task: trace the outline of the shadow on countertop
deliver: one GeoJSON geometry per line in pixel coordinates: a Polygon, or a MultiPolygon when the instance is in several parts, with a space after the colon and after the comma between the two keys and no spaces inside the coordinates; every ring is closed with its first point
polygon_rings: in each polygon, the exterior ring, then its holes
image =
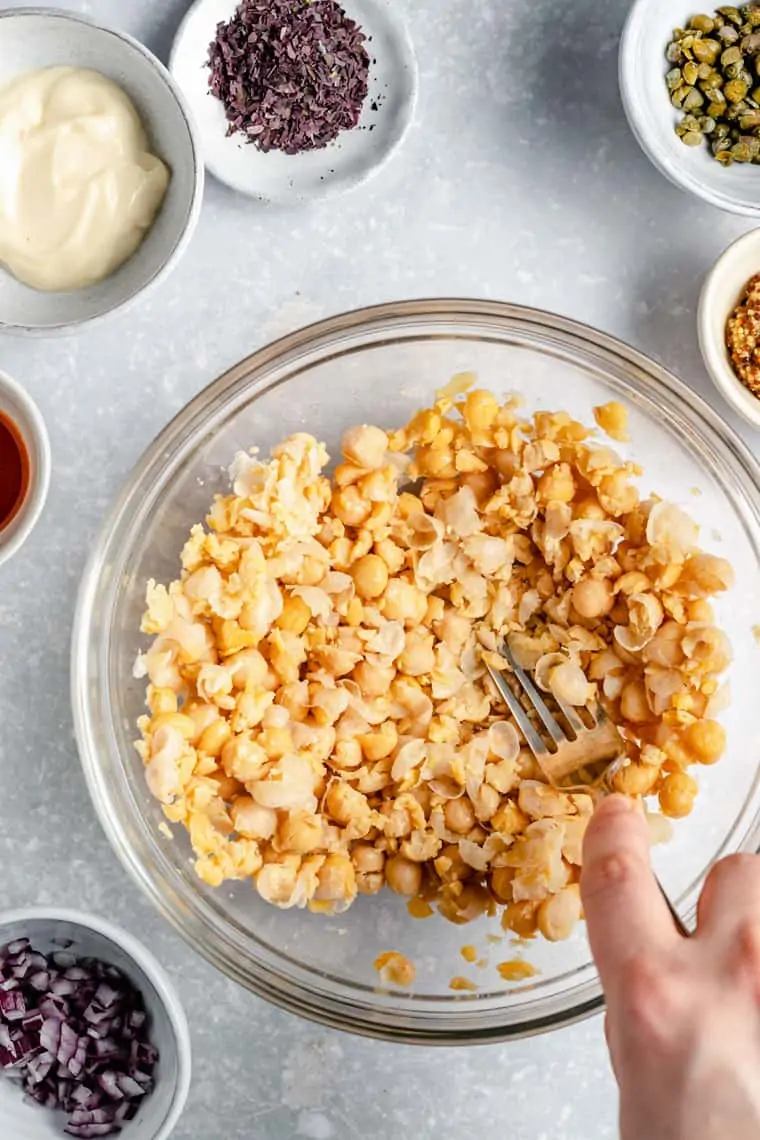
{"type": "Polygon", "coordinates": [[[154,30],[148,33],[145,37],[146,44],[167,67],[168,65],[174,40],[181,24],[187,13],[192,6],[193,0],[161,0],[155,22],[154,30]]]}

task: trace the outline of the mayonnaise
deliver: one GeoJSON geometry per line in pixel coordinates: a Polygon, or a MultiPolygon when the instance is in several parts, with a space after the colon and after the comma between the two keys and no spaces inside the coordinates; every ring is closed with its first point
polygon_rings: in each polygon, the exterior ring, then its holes
{"type": "Polygon", "coordinates": [[[110,275],[133,254],[156,219],[169,183],[170,173],[162,161],[150,153],[146,135],[134,104],[118,85],[97,72],[67,67],[52,67],[22,75],[0,91],[0,260],[17,279],[41,291],[66,291],[80,289],[110,275]]]}

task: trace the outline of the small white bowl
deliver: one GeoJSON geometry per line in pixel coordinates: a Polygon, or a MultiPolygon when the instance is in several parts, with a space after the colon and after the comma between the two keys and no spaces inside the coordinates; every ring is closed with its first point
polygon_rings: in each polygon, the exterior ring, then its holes
{"type": "Polygon", "coordinates": [[[418,88],[418,71],[415,53],[395,0],[341,0],[345,13],[365,31],[371,62],[368,94],[358,125],[324,148],[290,155],[275,151],[261,152],[239,134],[230,136],[222,103],[209,92],[208,53],[219,23],[230,21],[237,7],[237,0],[196,0],[186,15],[175,40],[170,63],[171,71],[190,104],[202,137],[206,164],[211,174],[240,193],[271,203],[291,205],[337,195],[360,185],[385,164],[400,147],[413,120],[418,88]]]}
{"type": "MultiPolygon", "coordinates": [[[[636,0],[629,13],[621,38],[619,56],[619,80],[623,105],[631,127],[641,147],[653,163],[672,183],[724,211],[760,218],[760,166],[739,164],[726,168],[714,159],[707,145],[697,148],[689,148],[683,144],[674,129],[682,114],[671,105],[665,77],[672,65],[667,62],[665,53],[675,27],[683,27],[693,15],[702,10],[696,0],[636,0]]],[[[714,4],[704,10],[714,11],[714,4]]]]}
{"type": "Polygon", "coordinates": [[[699,344],[706,368],[718,390],[739,415],[756,428],[760,429],[760,398],[754,396],[740,381],[733,370],[725,341],[726,322],[741,298],[748,280],[760,272],[760,229],[754,229],[730,245],[719,258],[706,278],[701,291],[697,316],[699,344]]]}
{"type": "MultiPolygon", "coordinates": [[[[151,1024],[151,1039],[159,1052],[155,1088],[142,1104],[136,1116],[121,1127],[120,1140],[167,1140],[180,1118],[189,1092],[192,1062],[188,1025],[179,999],[168,977],[153,955],[132,936],[106,920],[70,910],[34,908],[0,913],[0,947],[18,938],[28,938],[34,949],[47,953],[61,947],[61,940],[70,943],[71,952],[81,957],[92,956],[119,968],[142,994],[151,1024]]],[[[62,1140],[61,1115],[25,1102],[21,1089],[0,1074],[0,1136],[7,1140],[62,1140]]]]}
{"type": "Polygon", "coordinates": [[[21,547],[31,533],[39,518],[46,500],[50,484],[51,454],[48,434],[43,418],[36,404],[21,386],[4,372],[0,372],[0,409],[17,428],[27,451],[30,468],[29,485],[20,509],[10,523],[0,530],[0,565],[10,559],[21,547]]]}
{"type": "Polygon", "coordinates": [[[125,90],[137,107],[155,151],[171,167],[172,178],[161,211],[138,251],[115,273],[100,283],[75,292],[49,293],[30,289],[0,267],[0,330],[41,334],[66,333],[123,309],[167,277],[183,255],[198,221],[203,195],[204,169],[195,128],[185,101],[167,70],[151,52],[127,34],[100,26],[68,11],[38,8],[18,8],[0,12],[0,86],[29,70],[61,65],[93,69],[109,77],[125,90]]]}

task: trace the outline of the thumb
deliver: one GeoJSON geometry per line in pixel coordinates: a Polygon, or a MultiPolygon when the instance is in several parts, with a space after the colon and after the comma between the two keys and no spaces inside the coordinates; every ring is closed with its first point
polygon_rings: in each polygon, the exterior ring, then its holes
{"type": "Polygon", "coordinates": [[[671,945],[678,937],[670,914],[651,869],[648,831],[645,819],[633,801],[624,796],[612,795],[603,800],[588,827],[584,842],[581,889],[590,943],[605,993],[619,989],[625,982],[628,962],[643,952],[671,945]]]}

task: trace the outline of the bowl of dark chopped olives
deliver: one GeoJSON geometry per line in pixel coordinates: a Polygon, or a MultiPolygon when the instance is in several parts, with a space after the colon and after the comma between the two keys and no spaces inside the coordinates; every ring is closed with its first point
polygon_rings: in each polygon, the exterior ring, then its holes
{"type": "Polygon", "coordinates": [[[760,3],[699,9],[693,0],[635,0],[621,36],[619,70],[621,94],[627,117],[639,144],[657,168],[677,186],[725,211],[760,218],[760,3]]]}

